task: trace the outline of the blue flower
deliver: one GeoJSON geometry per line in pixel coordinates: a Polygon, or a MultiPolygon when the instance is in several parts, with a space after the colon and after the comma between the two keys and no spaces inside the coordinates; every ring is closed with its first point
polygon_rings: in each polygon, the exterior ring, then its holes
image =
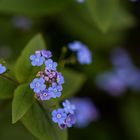
{"type": "Polygon", "coordinates": [[[67,128],[67,126],[64,122],[63,124],[59,124],[59,126],[62,130],[63,129],[67,128]]]}
{"type": "Polygon", "coordinates": [[[76,123],[75,125],[80,128],[86,127],[87,126],[93,121],[97,121],[99,118],[99,113],[96,107],[93,103],[89,98],[74,98],[70,101],[76,106],[76,110],[74,115],[76,116],[76,123]]]}
{"type": "Polygon", "coordinates": [[[61,96],[62,86],[60,85],[55,84],[57,83],[52,83],[52,87],[50,87],[49,86],[48,91],[51,92],[53,98],[60,97],[61,96]]]}
{"type": "Polygon", "coordinates": [[[68,127],[72,127],[76,122],[76,116],[73,114],[69,114],[66,119],[66,122],[65,122],[67,126],[68,127]]]}
{"type": "Polygon", "coordinates": [[[77,58],[80,64],[90,64],[92,61],[92,55],[90,51],[87,46],[78,41],[74,41],[74,42],[68,44],[69,49],[77,53],[77,58]]]}
{"type": "Polygon", "coordinates": [[[1,64],[0,65],[0,74],[2,74],[6,71],[6,67],[1,64]]]}
{"type": "Polygon", "coordinates": [[[76,52],[83,48],[84,45],[79,41],[75,41],[73,42],[72,42],[68,44],[68,48],[72,51],[76,52]]]}
{"type": "Polygon", "coordinates": [[[40,66],[44,63],[45,59],[44,57],[39,54],[34,54],[36,55],[32,55],[31,54],[30,59],[32,62],[31,61],[32,66],[40,66]]]}
{"type": "Polygon", "coordinates": [[[67,99],[66,101],[62,103],[65,111],[67,113],[74,114],[75,109],[76,109],[75,105],[71,104],[67,99]]]}
{"type": "Polygon", "coordinates": [[[92,62],[92,55],[89,49],[87,48],[83,48],[77,52],[77,58],[80,64],[91,64],[92,62]]]}
{"type": "Polygon", "coordinates": [[[52,98],[52,93],[50,92],[47,91],[49,90],[45,90],[39,93],[39,95],[41,100],[48,100],[52,98]]]}
{"type": "Polygon", "coordinates": [[[49,58],[53,57],[52,56],[52,55],[51,51],[42,50],[41,52],[42,56],[43,56],[48,59],[49,58]]]}
{"type": "Polygon", "coordinates": [[[34,90],[35,93],[38,93],[44,90],[45,90],[46,86],[45,84],[45,80],[42,78],[35,78],[30,85],[30,88],[34,90]]]}
{"type": "Polygon", "coordinates": [[[57,74],[57,83],[61,85],[62,84],[64,84],[64,78],[60,72],[58,73],[57,74]]]}
{"type": "Polygon", "coordinates": [[[52,120],[56,123],[60,124],[64,124],[64,122],[67,116],[64,110],[64,109],[59,108],[58,110],[54,110],[52,113],[52,120]]]}
{"type": "Polygon", "coordinates": [[[52,59],[48,59],[45,63],[47,69],[50,70],[56,70],[57,64],[55,61],[54,63],[52,59]]]}

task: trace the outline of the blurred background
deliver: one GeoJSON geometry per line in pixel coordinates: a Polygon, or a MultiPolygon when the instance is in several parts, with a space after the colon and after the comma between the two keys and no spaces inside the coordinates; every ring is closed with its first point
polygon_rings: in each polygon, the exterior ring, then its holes
{"type": "MultiPolygon", "coordinates": [[[[83,124],[78,125],[73,128],[69,129],[69,140],[126,140],[140,140],[140,1],[138,0],[58,0],[44,0],[40,1],[36,0],[0,0],[0,58],[3,58],[13,66],[16,60],[27,43],[36,33],[41,33],[45,39],[48,49],[52,51],[57,62],[58,60],[63,46],[67,46],[68,43],[73,41],[78,40],[87,45],[92,52],[93,56],[93,63],[90,65],[81,65],[67,66],[80,73],[83,73],[87,77],[85,83],[81,85],[81,89],[76,93],[76,98],[71,99],[78,104],[80,101],[83,106],[85,118],[81,118],[83,124]],[[86,116],[90,116],[88,120],[86,116]],[[90,114],[92,109],[93,114],[90,114]]],[[[0,140],[36,140],[20,123],[14,125],[11,124],[11,116],[10,107],[5,108],[5,104],[0,105],[0,140]]]]}

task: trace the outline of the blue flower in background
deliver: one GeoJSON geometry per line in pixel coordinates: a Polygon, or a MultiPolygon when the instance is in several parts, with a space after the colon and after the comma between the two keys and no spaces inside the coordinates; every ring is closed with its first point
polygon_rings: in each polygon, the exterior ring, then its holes
{"type": "Polygon", "coordinates": [[[72,105],[73,103],[76,107],[75,115],[76,117],[76,127],[81,128],[88,126],[92,121],[97,121],[99,117],[99,113],[96,107],[93,103],[89,98],[73,98],[71,99],[72,105]]]}
{"type": "Polygon", "coordinates": [[[45,66],[46,64],[46,69],[51,70],[56,70],[57,64],[55,61],[54,63],[52,59],[48,59],[47,61],[46,59],[45,66]]]}
{"type": "Polygon", "coordinates": [[[30,87],[32,89],[33,89],[35,93],[38,93],[44,90],[45,90],[46,86],[45,84],[45,80],[42,78],[36,78],[31,82],[30,87]]]}
{"type": "Polygon", "coordinates": [[[92,62],[92,55],[88,48],[85,48],[81,49],[81,50],[77,52],[77,58],[80,64],[91,64],[92,62]]]}
{"type": "Polygon", "coordinates": [[[67,126],[68,127],[72,127],[76,122],[76,116],[73,114],[69,114],[66,119],[66,122],[65,122],[67,126]]]}
{"type": "Polygon", "coordinates": [[[12,18],[12,22],[15,27],[23,30],[27,30],[26,31],[31,29],[33,24],[33,22],[30,18],[23,16],[15,16],[12,18]]]}
{"type": "Polygon", "coordinates": [[[86,46],[79,41],[75,41],[73,42],[72,42],[68,44],[68,48],[72,51],[76,52],[83,48],[84,47],[86,46]]]}
{"type": "Polygon", "coordinates": [[[52,56],[52,55],[51,51],[42,50],[41,52],[42,56],[43,56],[48,59],[49,58],[53,57],[52,56]]]}
{"type": "Polygon", "coordinates": [[[78,41],[74,41],[74,42],[68,44],[69,49],[72,51],[76,52],[78,61],[80,64],[91,64],[92,62],[92,56],[91,52],[86,45],[85,45],[78,41]]]}
{"type": "Polygon", "coordinates": [[[133,66],[133,63],[128,53],[125,49],[121,48],[116,48],[112,50],[110,54],[111,55],[111,59],[113,66],[117,68],[124,67],[129,67],[133,66]]]}
{"type": "Polygon", "coordinates": [[[41,100],[48,100],[52,98],[52,93],[50,92],[47,91],[49,90],[45,90],[39,93],[39,95],[41,100]]]}
{"type": "Polygon", "coordinates": [[[57,85],[56,83],[52,83],[52,87],[49,87],[48,90],[52,95],[53,98],[60,97],[61,96],[61,92],[63,88],[62,87],[61,85],[57,85]]]}
{"type": "Polygon", "coordinates": [[[97,76],[96,81],[96,82],[98,86],[99,87],[109,93],[110,95],[115,96],[121,96],[124,92],[125,91],[127,86],[125,82],[124,82],[122,78],[117,75],[116,74],[116,73],[111,72],[107,72],[102,74],[101,74],[97,76]]]}
{"type": "Polygon", "coordinates": [[[6,67],[1,64],[0,65],[0,74],[2,74],[6,71],[6,67]]]}
{"type": "Polygon", "coordinates": [[[44,57],[39,54],[34,54],[36,55],[32,55],[31,54],[30,59],[32,62],[31,61],[32,66],[40,66],[44,63],[45,59],[44,57]]]}
{"type": "Polygon", "coordinates": [[[52,113],[52,120],[56,123],[60,124],[64,124],[64,122],[67,116],[64,110],[64,109],[59,108],[58,110],[54,110],[52,113]]]}
{"type": "Polygon", "coordinates": [[[62,84],[64,84],[64,78],[60,72],[58,73],[57,74],[57,83],[61,85],[62,84]]]}
{"type": "Polygon", "coordinates": [[[62,103],[65,111],[67,113],[74,114],[74,112],[76,109],[75,105],[71,104],[70,101],[66,100],[66,101],[62,103]]]}

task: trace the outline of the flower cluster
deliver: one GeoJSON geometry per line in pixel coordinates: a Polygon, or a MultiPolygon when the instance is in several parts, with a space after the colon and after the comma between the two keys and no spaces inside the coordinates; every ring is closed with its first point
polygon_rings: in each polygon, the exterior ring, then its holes
{"type": "Polygon", "coordinates": [[[72,98],[71,100],[71,104],[72,103],[75,105],[76,109],[75,114],[76,118],[76,122],[75,126],[79,128],[83,128],[88,126],[91,122],[94,122],[98,120],[99,118],[99,112],[95,105],[93,103],[91,99],[87,98],[72,98]]]}
{"type": "Polygon", "coordinates": [[[6,67],[1,64],[0,65],[0,74],[4,74],[2,73],[6,72],[6,67]]]}
{"type": "Polygon", "coordinates": [[[78,41],[74,41],[74,42],[68,44],[68,47],[71,51],[76,52],[78,61],[80,64],[91,64],[92,60],[92,55],[90,51],[87,46],[78,41]]]}
{"type": "Polygon", "coordinates": [[[136,91],[140,91],[140,70],[134,66],[134,65],[129,55],[125,49],[120,48],[116,48],[111,51],[111,60],[113,65],[113,69],[110,71],[108,71],[98,75],[96,79],[96,84],[97,82],[98,87],[104,90],[108,93],[113,96],[119,96],[123,95],[123,94],[127,89],[128,88],[136,91]]]}
{"type": "Polygon", "coordinates": [[[30,58],[32,66],[42,66],[44,63],[45,67],[44,70],[39,71],[37,74],[37,78],[34,79],[30,84],[30,88],[36,93],[36,97],[41,100],[48,100],[52,98],[60,97],[61,96],[62,88],[63,90],[62,85],[64,82],[64,78],[61,73],[57,71],[57,63],[50,59],[52,57],[52,53],[50,51],[42,50],[38,50],[40,51],[36,51],[35,54],[31,55],[30,58]]]}
{"type": "Polygon", "coordinates": [[[69,127],[72,127],[76,122],[75,109],[76,111],[75,105],[71,104],[67,99],[66,101],[62,103],[63,107],[64,108],[60,108],[58,109],[53,111],[52,114],[52,118],[53,122],[58,123],[59,127],[62,129],[69,127]]]}

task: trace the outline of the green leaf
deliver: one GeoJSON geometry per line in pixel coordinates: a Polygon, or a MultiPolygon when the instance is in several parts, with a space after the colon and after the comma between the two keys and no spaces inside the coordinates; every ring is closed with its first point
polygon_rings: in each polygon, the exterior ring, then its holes
{"type": "Polygon", "coordinates": [[[23,84],[25,85],[20,85],[15,91],[13,100],[12,105],[12,123],[16,123],[17,121],[23,117],[23,116],[29,109],[33,103],[34,99],[34,95],[32,91],[30,89],[28,84],[23,84]]]}
{"type": "Polygon", "coordinates": [[[34,103],[30,110],[23,116],[22,121],[22,122],[29,131],[36,137],[40,140],[67,140],[67,132],[66,130],[62,130],[54,123],[52,121],[50,117],[51,116],[51,112],[47,114],[48,113],[41,108],[40,107],[37,103],[34,103]]]}
{"type": "Polygon", "coordinates": [[[106,32],[109,28],[111,25],[113,21],[114,12],[115,14],[117,13],[115,13],[118,6],[118,0],[87,0],[87,6],[91,16],[99,28],[100,29],[104,32],[106,32]]]}
{"type": "Polygon", "coordinates": [[[16,87],[17,86],[15,82],[14,84],[14,82],[7,79],[1,76],[0,77],[0,99],[5,99],[9,98],[13,96],[14,90],[16,87]]]}
{"type": "Polygon", "coordinates": [[[47,14],[53,14],[58,12],[64,9],[72,0],[66,0],[68,1],[64,0],[40,0],[42,1],[36,0],[19,0],[21,1],[17,0],[0,0],[0,11],[6,13],[12,13],[20,15],[37,16],[43,16],[47,14]]]}
{"type": "Polygon", "coordinates": [[[39,68],[35,67],[32,66],[29,58],[31,54],[34,54],[36,50],[46,49],[45,48],[45,43],[41,35],[36,35],[27,45],[23,51],[21,55],[17,61],[15,68],[15,70],[16,78],[17,78],[19,82],[24,82],[29,79],[30,76],[33,75],[34,71],[38,71],[38,69],[39,68]]]}
{"type": "Polygon", "coordinates": [[[62,73],[65,79],[65,82],[63,86],[63,89],[61,98],[57,99],[59,100],[63,100],[70,97],[78,92],[83,85],[83,84],[85,81],[85,77],[84,75],[69,69],[65,69],[61,71],[63,72],[62,73]]]}
{"type": "Polygon", "coordinates": [[[131,139],[136,140],[140,140],[140,96],[138,95],[134,95],[134,92],[133,95],[132,95],[126,99],[125,98],[125,102],[123,99],[123,103],[121,108],[122,110],[121,109],[122,113],[122,122],[123,122],[125,127],[124,127],[127,134],[130,138],[131,139]]]}

